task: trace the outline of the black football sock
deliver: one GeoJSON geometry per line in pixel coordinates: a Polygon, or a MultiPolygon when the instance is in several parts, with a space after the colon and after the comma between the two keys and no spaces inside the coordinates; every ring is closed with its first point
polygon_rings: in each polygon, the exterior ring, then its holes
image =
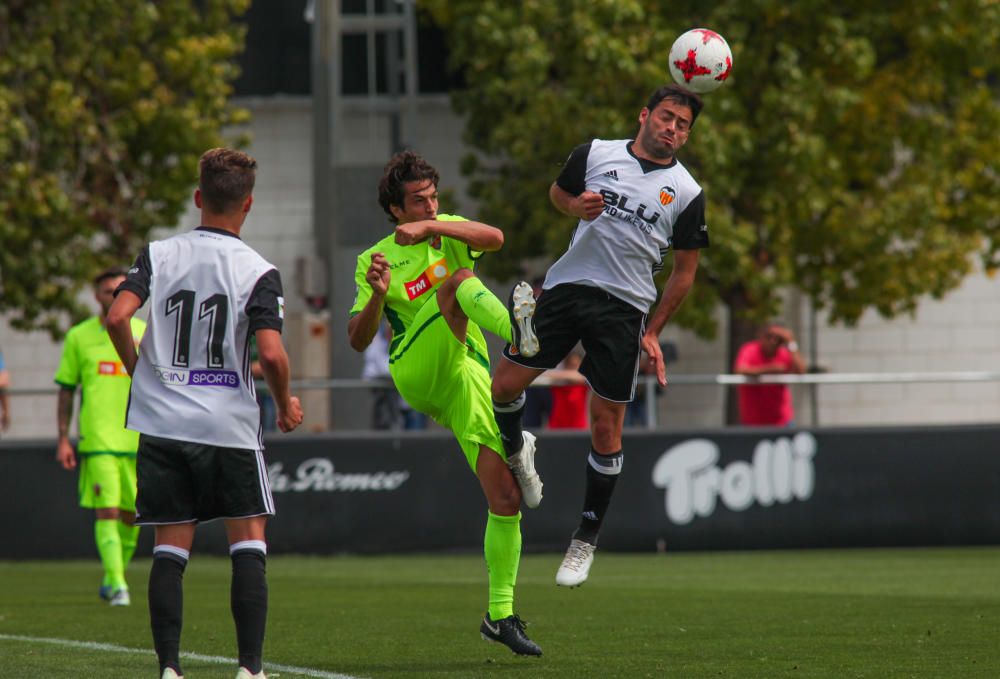
{"type": "Polygon", "coordinates": [[[522,416],[526,399],[523,391],[515,400],[509,403],[500,403],[494,400],[493,404],[494,414],[505,450],[508,456],[518,453],[523,445],[522,426],[522,416]]]}
{"type": "Polygon", "coordinates": [[[153,561],[149,579],[148,596],[150,619],[155,651],[158,657],[161,673],[168,666],[174,669],[178,675],[182,675],[179,660],[179,648],[182,625],[183,607],[183,575],[187,562],[187,552],[182,549],[157,547],[154,551],[153,561]]]}
{"type": "Polygon", "coordinates": [[[592,450],[588,459],[586,474],[586,486],[585,499],[579,527],[573,534],[573,538],[595,545],[619,475],[622,469],[623,455],[622,451],[607,455],[598,454],[592,450]]]}
{"type": "Polygon", "coordinates": [[[266,579],[266,559],[264,550],[253,547],[249,548],[238,546],[245,543],[235,543],[231,552],[232,568],[231,599],[231,608],[236,628],[238,646],[239,664],[254,674],[262,672],[262,656],[268,604],[268,587],[266,579]]]}

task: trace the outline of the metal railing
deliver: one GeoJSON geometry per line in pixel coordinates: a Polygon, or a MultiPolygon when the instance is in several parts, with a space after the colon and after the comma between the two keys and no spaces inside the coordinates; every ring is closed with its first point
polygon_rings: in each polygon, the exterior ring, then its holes
{"type": "MultiPolygon", "coordinates": [[[[818,385],[891,384],[1000,382],[1000,371],[943,371],[939,372],[820,373],[749,376],[736,374],[696,374],[668,373],[667,380],[669,386],[702,385],[727,386],[761,384],[818,385]]],[[[393,386],[391,379],[332,378],[292,379],[291,386],[293,391],[323,390],[331,391],[366,389],[393,386]]],[[[656,378],[651,375],[641,375],[638,382],[654,397],[646,399],[646,428],[657,427],[656,378]]],[[[7,389],[10,397],[27,396],[54,396],[60,391],[56,387],[36,388],[13,388],[7,389]]],[[[540,378],[533,383],[531,387],[544,387],[563,384],[557,381],[540,378]]]]}

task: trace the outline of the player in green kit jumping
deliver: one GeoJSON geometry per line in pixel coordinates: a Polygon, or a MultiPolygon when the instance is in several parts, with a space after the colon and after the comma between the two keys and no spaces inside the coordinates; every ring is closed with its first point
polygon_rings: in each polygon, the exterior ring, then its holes
{"type": "Polygon", "coordinates": [[[390,348],[390,372],[400,394],[413,407],[455,433],[470,466],[479,479],[489,507],[483,548],[489,572],[489,606],[480,628],[483,638],[504,644],[518,655],[541,655],[541,649],[525,635],[523,622],[513,611],[513,594],[521,550],[520,503],[536,508],[541,499],[542,484],[534,468],[534,439],[528,433],[516,454],[506,456],[492,412],[488,353],[481,327],[497,335],[527,356],[539,351],[533,327],[534,299],[530,286],[519,282],[506,306],[471,271],[484,252],[500,250],[504,234],[495,227],[451,215],[437,215],[439,173],[415,152],[398,152],[387,165],[379,185],[379,202],[397,228],[359,256],[355,276],[357,292],[348,327],[351,347],[360,352],[372,342],[384,312],[394,332],[390,348]]]}
{"type": "MultiPolygon", "coordinates": [[[[96,510],[95,539],[104,569],[104,577],[98,593],[113,606],[128,606],[131,600],[124,573],[135,551],[139,529],[135,523],[137,433],[125,429],[125,417],[131,381],[112,344],[106,326],[106,318],[117,287],[126,277],[123,269],[109,269],[95,278],[95,296],[100,306],[100,314],[72,327],[65,338],[60,365],[54,379],[60,387],[57,416],[58,428],[57,460],[67,471],[76,468],[78,457],[80,506],[96,510]],[[68,435],[75,391],[78,385],[82,388],[78,449],[74,450],[68,435]]],[[[146,327],[144,321],[132,319],[133,340],[138,343],[146,327]]]]}

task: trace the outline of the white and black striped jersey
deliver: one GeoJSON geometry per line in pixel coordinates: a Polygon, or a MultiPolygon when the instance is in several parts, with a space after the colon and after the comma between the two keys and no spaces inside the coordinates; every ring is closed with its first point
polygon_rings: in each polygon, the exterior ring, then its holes
{"type": "Polygon", "coordinates": [[[258,329],[282,330],[283,302],[279,271],[231,232],[202,226],[193,231],[149,244],[138,257],[118,291],[127,290],[150,302],[147,331],[141,342],[132,384],[126,426],[142,433],[172,439],[232,448],[262,449],[259,412],[251,371],[251,335],[258,329]]]}
{"type": "Polygon", "coordinates": [[[632,153],[632,140],[594,140],[574,149],[556,181],[559,187],[576,197],[586,189],[604,196],[604,211],[592,221],[580,220],[573,234],[567,251],[549,269],[543,288],[548,289],[564,282],[599,287],[646,313],[657,298],[654,274],[662,269],[664,256],[669,248],[682,250],[708,247],[704,192],[685,167],[676,159],[665,165],[639,158],[632,153]]]}

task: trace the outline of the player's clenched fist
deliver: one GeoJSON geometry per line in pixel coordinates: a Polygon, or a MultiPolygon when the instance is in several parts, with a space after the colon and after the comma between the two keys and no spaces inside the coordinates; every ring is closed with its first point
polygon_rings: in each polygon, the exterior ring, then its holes
{"type": "Polygon", "coordinates": [[[277,425],[280,431],[286,433],[295,429],[303,420],[303,412],[299,398],[293,396],[289,398],[289,405],[287,410],[278,413],[277,420],[277,425]]]}
{"type": "Polygon", "coordinates": [[[387,293],[388,288],[391,277],[390,265],[382,253],[376,252],[371,255],[371,262],[366,275],[366,280],[376,294],[383,295],[387,293]]]}
{"type": "Polygon", "coordinates": [[[579,217],[585,220],[592,220],[599,216],[602,212],[604,207],[604,199],[601,194],[590,191],[584,191],[574,199],[574,214],[579,217]]]}
{"type": "Polygon", "coordinates": [[[433,234],[429,228],[433,221],[420,221],[410,222],[398,225],[395,230],[395,240],[397,244],[404,245],[411,245],[425,241],[433,234]]]}

